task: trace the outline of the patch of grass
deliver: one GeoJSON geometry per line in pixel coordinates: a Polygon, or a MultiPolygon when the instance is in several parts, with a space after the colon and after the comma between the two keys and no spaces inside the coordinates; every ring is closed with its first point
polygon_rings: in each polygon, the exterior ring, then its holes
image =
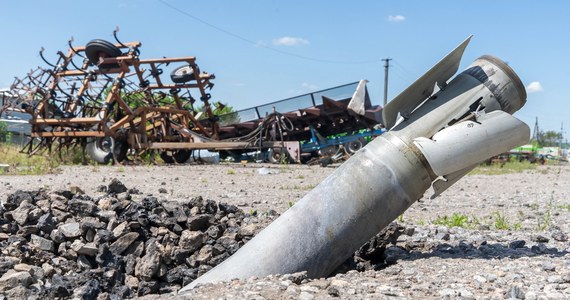
{"type": "Polygon", "coordinates": [[[514,223],[513,226],[513,230],[520,231],[518,230],[522,230],[522,223],[520,222],[516,222],[518,223],[514,223]]]}
{"type": "Polygon", "coordinates": [[[454,213],[453,214],[452,216],[439,216],[434,220],[432,222],[433,224],[438,225],[442,225],[448,227],[456,227],[467,228],[469,225],[469,219],[466,215],[462,214],[454,213]]]}
{"type": "Polygon", "coordinates": [[[513,161],[502,164],[504,165],[498,164],[494,164],[488,165],[482,164],[477,167],[468,174],[471,175],[497,175],[513,173],[521,173],[528,170],[534,170],[537,168],[537,164],[532,164],[527,161],[517,162],[519,161],[513,161]]]}
{"type": "Polygon", "coordinates": [[[404,219],[404,214],[402,214],[398,216],[397,220],[399,223],[403,223],[405,222],[404,219]]]}
{"type": "Polygon", "coordinates": [[[537,217],[537,230],[540,231],[544,231],[548,229],[550,227],[551,223],[552,200],[552,199],[553,198],[551,198],[544,213],[545,214],[539,215],[537,217]]]}
{"type": "Polygon", "coordinates": [[[307,190],[311,190],[315,188],[316,186],[316,184],[311,184],[304,186],[303,189],[307,190]]]}
{"type": "Polygon", "coordinates": [[[236,174],[236,171],[233,169],[228,169],[227,172],[228,175],[232,175],[236,174]]]}
{"type": "Polygon", "coordinates": [[[300,175],[296,177],[298,178],[296,179],[302,179],[306,178],[302,175],[300,175]]]}
{"type": "Polygon", "coordinates": [[[570,205],[561,205],[557,207],[564,210],[565,210],[569,212],[570,212],[570,205]]]}
{"type": "Polygon", "coordinates": [[[510,230],[511,228],[506,217],[502,214],[499,212],[495,212],[494,214],[493,212],[494,222],[493,224],[495,229],[500,230],[510,230]]]}
{"type": "Polygon", "coordinates": [[[281,190],[311,190],[315,188],[317,186],[314,184],[311,184],[307,185],[300,185],[286,186],[282,186],[278,188],[281,190]]]}
{"type": "Polygon", "coordinates": [[[37,175],[58,173],[61,162],[57,156],[48,154],[28,156],[26,153],[20,153],[20,147],[10,144],[0,143],[0,163],[10,165],[7,171],[0,169],[0,174],[5,175],[37,175]]]}
{"type": "Polygon", "coordinates": [[[291,208],[295,203],[296,202],[289,201],[288,204],[289,208],[291,208]]]}
{"type": "Polygon", "coordinates": [[[116,172],[121,172],[119,173],[125,172],[125,168],[122,166],[120,166],[116,168],[116,172]]]}

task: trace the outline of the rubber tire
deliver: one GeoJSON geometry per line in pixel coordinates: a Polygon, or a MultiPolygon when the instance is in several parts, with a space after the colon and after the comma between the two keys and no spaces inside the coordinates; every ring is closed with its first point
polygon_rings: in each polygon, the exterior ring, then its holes
{"type": "Polygon", "coordinates": [[[191,65],[186,65],[177,68],[172,71],[170,75],[171,79],[174,83],[184,83],[190,81],[195,80],[194,72],[193,71],[192,67],[189,66],[191,65]]]}
{"type": "Polygon", "coordinates": [[[160,156],[163,161],[168,164],[172,164],[176,163],[181,164],[187,162],[193,152],[190,150],[181,149],[179,150],[173,151],[164,151],[160,153],[160,156]],[[169,155],[169,152],[173,153],[169,155]]]}
{"type": "Polygon", "coordinates": [[[128,144],[124,141],[117,141],[112,137],[99,137],[95,138],[89,138],[87,141],[86,151],[92,160],[100,164],[107,164],[113,160],[113,151],[118,162],[123,161],[126,157],[128,149],[128,144]],[[108,144],[102,144],[106,142],[108,144]]]}
{"type": "MultiPolygon", "coordinates": [[[[101,39],[94,39],[87,43],[85,49],[85,53],[88,59],[92,64],[96,65],[99,61],[99,55],[101,52],[105,53],[109,57],[117,57],[122,55],[121,50],[112,43],[101,39]]],[[[99,65],[99,68],[107,69],[118,68],[120,64],[113,63],[115,64],[107,64],[99,65]]]]}
{"type": "Polygon", "coordinates": [[[363,148],[364,144],[361,139],[357,139],[350,142],[345,143],[344,146],[348,153],[352,155],[358,151],[363,148]]]}
{"type": "Polygon", "coordinates": [[[280,164],[284,162],[289,162],[289,157],[288,153],[285,149],[279,148],[271,148],[269,149],[268,150],[268,161],[273,164],[280,164]]]}

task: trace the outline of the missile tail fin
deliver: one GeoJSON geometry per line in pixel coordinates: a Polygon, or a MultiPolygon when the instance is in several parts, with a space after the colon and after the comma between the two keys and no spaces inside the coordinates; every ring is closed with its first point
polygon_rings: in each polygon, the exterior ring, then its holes
{"type": "Polygon", "coordinates": [[[396,123],[398,113],[405,117],[410,113],[420,104],[432,94],[436,83],[440,86],[444,86],[449,79],[457,72],[463,54],[472,36],[470,36],[411,85],[391,101],[384,107],[382,115],[385,128],[391,129],[396,123]]]}

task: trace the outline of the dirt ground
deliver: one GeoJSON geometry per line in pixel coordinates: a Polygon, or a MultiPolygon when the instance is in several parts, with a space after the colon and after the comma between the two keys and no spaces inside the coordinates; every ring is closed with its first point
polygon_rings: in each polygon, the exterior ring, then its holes
{"type": "MultiPolygon", "coordinates": [[[[500,298],[551,299],[570,299],[570,244],[566,237],[570,234],[570,165],[554,165],[514,174],[492,175],[468,175],[434,200],[429,199],[430,190],[397,221],[415,229],[415,233],[402,243],[420,241],[439,246],[450,245],[457,255],[440,255],[432,250],[419,251],[419,259],[399,259],[395,265],[382,270],[342,274],[335,277],[304,281],[298,285],[285,278],[272,277],[205,286],[194,291],[188,298],[308,299],[333,298],[406,299],[437,298],[493,299],[500,298]],[[467,216],[469,226],[448,228],[434,223],[454,214],[467,216]],[[495,245],[493,255],[473,254],[460,255],[464,244],[482,253],[485,245],[495,245]],[[523,248],[513,247],[512,242],[525,241],[523,248]],[[535,252],[533,246],[543,249],[535,252]]],[[[135,198],[151,193],[161,199],[174,200],[197,196],[236,205],[246,211],[256,210],[261,213],[274,210],[281,214],[333,172],[336,168],[304,165],[221,164],[215,165],[149,166],[90,166],[62,167],[60,174],[33,176],[0,176],[0,202],[17,189],[32,190],[42,187],[54,190],[77,186],[89,195],[98,196],[98,186],[107,184],[116,177],[129,188],[136,188],[143,193],[135,198]]]]}

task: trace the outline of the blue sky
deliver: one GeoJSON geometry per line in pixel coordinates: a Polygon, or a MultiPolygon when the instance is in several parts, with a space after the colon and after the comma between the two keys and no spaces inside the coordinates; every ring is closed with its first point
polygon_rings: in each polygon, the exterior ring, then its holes
{"type": "MultiPolygon", "coordinates": [[[[374,103],[382,104],[384,74],[382,58],[392,57],[388,98],[392,99],[468,36],[474,36],[462,59],[461,70],[482,54],[492,54],[508,62],[528,88],[528,103],[515,115],[533,128],[536,116],[542,130],[559,131],[562,123],[570,129],[569,96],[567,90],[570,85],[570,61],[568,51],[570,47],[570,1],[483,0],[477,1],[298,1],[257,0],[243,1],[119,0],[79,1],[75,0],[47,1],[0,1],[0,10],[2,46],[0,50],[0,88],[8,87],[16,76],[24,76],[30,69],[43,64],[37,52],[43,45],[47,57],[55,60],[57,50],[67,50],[67,40],[73,36],[77,46],[95,38],[113,40],[112,32],[116,26],[120,27],[119,37],[123,41],[142,41],[141,58],[187,56],[196,56],[201,69],[217,75],[212,97],[239,109],[363,79],[370,80],[368,88],[374,103]]],[[[564,137],[569,138],[570,130],[564,129],[564,137]]]]}

